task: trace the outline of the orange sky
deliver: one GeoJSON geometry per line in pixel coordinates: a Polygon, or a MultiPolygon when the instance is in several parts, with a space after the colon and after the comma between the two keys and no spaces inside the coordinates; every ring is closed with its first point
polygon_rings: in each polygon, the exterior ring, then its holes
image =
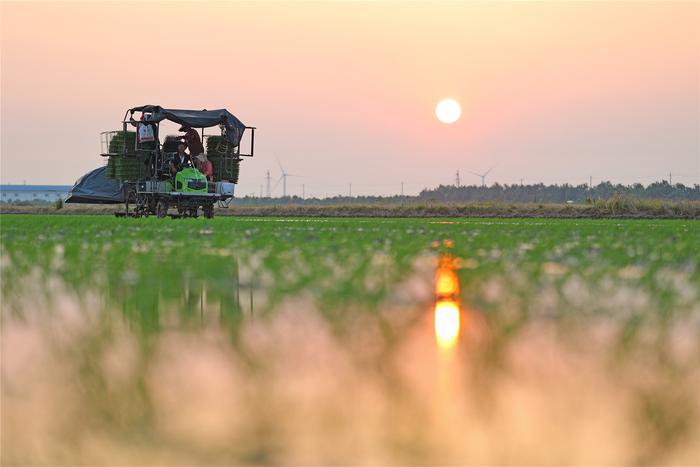
{"type": "Polygon", "coordinates": [[[673,171],[675,181],[700,184],[700,3],[645,2],[301,3],[2,3],[1,175],[2,183],[69,183],[100,163],[99,132],[117,128],[126,108],[148,103],[177,108],[227,108],[245,123],[256,127],[256,158],[243,162],[240,193],[259,193],[267,168],[278,179],[277,159],[300,178],[289,179],[288,192],[300,195],[302,182],[310,195],[346,193],[352,181],[354,194],[398,193],[402,179],[408,193],[454,180],[454,171],[460,170],[464,183],[479,182],[468,170],[479,172],[498,164],[488,182],[588,182],[588,176],[626,183],[654,181],[673,171]],[[462,102],[463,118],[453,125],[442,124],[433,116],[436,102],[450,96],[462,102]]]}

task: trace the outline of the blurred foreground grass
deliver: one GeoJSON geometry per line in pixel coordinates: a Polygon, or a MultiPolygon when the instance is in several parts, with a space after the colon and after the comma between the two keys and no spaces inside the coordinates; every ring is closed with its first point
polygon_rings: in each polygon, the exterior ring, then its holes
{"type": "Polygon", "coordinates": [[[2,463],[172,464],[251,463],[570,463],[688,463],[700,457],[700,340],[700,223],[686,220],[287,219],[224,218],[212,220],[121,219],[89,216],[1,216],[2,317],[2,463]],[[433,284],[437,254],[452,254],[461,285],[462,329],[457,347],[447,350],[437,347],[432,329],[433,284]]]}

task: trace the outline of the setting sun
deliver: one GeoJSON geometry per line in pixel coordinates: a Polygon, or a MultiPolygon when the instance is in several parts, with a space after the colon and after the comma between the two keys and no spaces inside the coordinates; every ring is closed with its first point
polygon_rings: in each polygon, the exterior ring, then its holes
{"type": "Polygon", "coordinates": [[[435,111],[437,117],[440,121],[444,123],[449,124],[456,122],[461,116],[462,111],[460,104],[456,100],[447,98],[440,101],[437,105],[435,111]]]}

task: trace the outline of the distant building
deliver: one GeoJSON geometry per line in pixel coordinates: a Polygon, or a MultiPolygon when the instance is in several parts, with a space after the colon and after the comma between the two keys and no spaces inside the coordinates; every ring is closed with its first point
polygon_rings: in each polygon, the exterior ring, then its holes
{"type": "Polygon", "coordinates": [[[0,185],[0,202],[5,203],[21,202],[54,203],[59,198],[63,200],[67,198],[72,187],[71,186],[51,185],[0,185]]]}

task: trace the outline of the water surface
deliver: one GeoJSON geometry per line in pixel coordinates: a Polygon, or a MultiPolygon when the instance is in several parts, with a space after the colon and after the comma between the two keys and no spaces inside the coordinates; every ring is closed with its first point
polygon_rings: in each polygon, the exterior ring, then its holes
{"type": "Polygon", "coordinates": [[[199,465],[224,464],[694,464],[700,457],[700,339],[700,226],[690,221],[455,220],[297,219],[135,220],[85,216],[2,216],[2,462],[9,464],[199,465]]]}

